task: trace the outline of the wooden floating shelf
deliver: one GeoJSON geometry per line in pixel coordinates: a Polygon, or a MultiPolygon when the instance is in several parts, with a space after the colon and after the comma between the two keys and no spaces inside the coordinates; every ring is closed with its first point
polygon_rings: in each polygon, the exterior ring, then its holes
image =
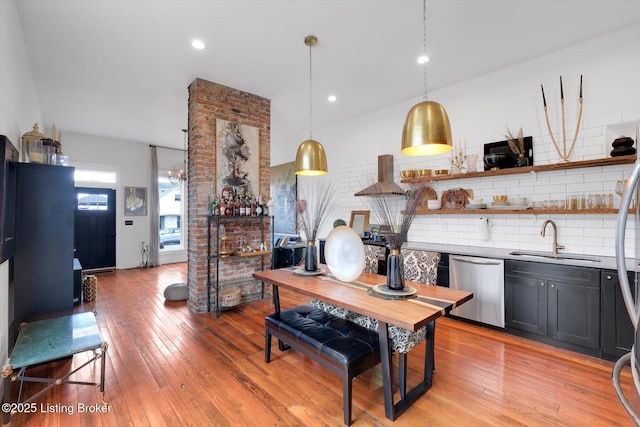
{"type": "MultiPolygon", "coordinates": [[[[579,210],[557,209],[531,209],[516,209],[512,210],[504,209],[449,209],[427,210],[420,210],[415,213],[418,215],[439,215],[462,214],[523,214],[527,215],[542,214],[551,214],[555,215],[560,214],[617,214],[619,209],[589,209],[579,210]]],[[[634,210],[628,211],[633,214],[634,210]]]]}
{"type": "Polygon", "coordinates": [[[252,257],[266,255],[268,255],[272,252],[268,251],[254,251],[250,252],[234,252],[233,254],[234,256],[247,257],[252,257]]]}
{"type": "Polygon", "coordinates": [[[511,168],[449,175],[427,176],[400,180],[403,183],[416,183],[457,179],[498,176],[516,174],[522,174],[532,172],[538,172],[564,170],[582,168],[630,164],[634,164],[637,159],[636,155],[615,157],[562,163],[511,168]]]}

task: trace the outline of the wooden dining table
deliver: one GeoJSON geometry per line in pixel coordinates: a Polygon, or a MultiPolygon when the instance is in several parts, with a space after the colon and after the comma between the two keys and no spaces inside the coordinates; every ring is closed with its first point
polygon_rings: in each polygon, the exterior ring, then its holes
{"type": "Polygon", "coordinates": [[[312,276],[296,274],[295,268],[287,268],[255,272],[253,277],[273,285],[273,301],[276,312],[280,312],[279,287],[308,297],[321,300],[376,319],[379,325],[379,340],[382,370],[385,416],[393,421],[414,402],[431,388],[434,362],[434,348],[435,324],[437,319],[473,297],[472,293],[443,287],[405,281],[405,285],[418,289],[415,297],[404,299],[388,299],[394,297],[383,297],[377,292],[373,291],[376,285],[386,284],[386,277],[377,274],[363,273],[353,282],[342,282],[333,277],[324,264],[318,267],[329,274],[312,276]],[[422,381],[407,393],[402,393],[398,401],[394,403],[391,349],[388,325],[395,325],[414,332],[425,325],[427,329],[424,374],[422,381]]]}

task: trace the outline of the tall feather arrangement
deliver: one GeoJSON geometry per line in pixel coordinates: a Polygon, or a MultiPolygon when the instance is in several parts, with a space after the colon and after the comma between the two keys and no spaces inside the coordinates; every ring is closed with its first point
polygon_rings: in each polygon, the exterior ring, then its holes
{"type": "Polygon", "coordinates": [[[298,188],[299,192],[296,208],[299,229],[304,232],[307,241],[315,241],[319,230],[326,224],[327,218],[335,209],[335,203],[333,202],[335,190],[331,184],[322,183],[308,184],[298,188]]]}
{"type": "Polygon", "coordinates": [[[412,191],[408,191],[403,199],[397,196],[381,195],[376,195],[370,196],[372,201],[372,208],[376,221],[380,223],[380,232],[385,238],[389,245],[389,249],[400,249],[404,241],[406,241],[409,230],[414,219],[419,206],[418,201],[412,191]]]}

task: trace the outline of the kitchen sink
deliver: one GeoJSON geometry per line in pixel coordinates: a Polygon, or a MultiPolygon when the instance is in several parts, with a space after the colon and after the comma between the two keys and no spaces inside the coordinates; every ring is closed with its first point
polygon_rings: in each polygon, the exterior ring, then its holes
{"type": "Polygon", "coordinates": [[[560,253],[555,255],[549,252],[525,251],[514,251],[509,254],[515,256],[553,259],[560,260],[570,260],[592,262],[601,262],[598,258],[584,255],[564,254],[560,253]]]}

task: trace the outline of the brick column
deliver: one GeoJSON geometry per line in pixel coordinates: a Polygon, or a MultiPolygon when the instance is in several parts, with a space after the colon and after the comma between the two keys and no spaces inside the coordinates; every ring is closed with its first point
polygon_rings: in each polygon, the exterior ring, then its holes
{"type": "MultiPolygon", "coordinates": [[[[221,119],[259,128],[260,157],[259,190],[257,195],[268,196],[270,191],[270,100],[251,94],[197,78],[189,87],[188,116],[188,206],[187,218],[189,234],[188,247],[188,309],[199,314],[207,311],[207,218],[209,214],[209,199],[216,191],[216,119],[221,119]]],[[[259,260],[250,260],[243,258],[224,259],[224,268],[220,268],[220,281],[248,275],[247,267],[259,260]]],[[[259,221],[252,221],[251,226],[259,237],[260,232],[259,221]]],[[[270,228],[269,219],[265,218],[264,224],[267,232],[270,228]]],[[[213,263],[211,277],[215,281],[215,265],[213,263]]],[[[212,310],[215,310],[215,297],[212,291],[212,310]]],[[[268,267],[269,261],[267,256],[264,264],[268,267]]]]}

